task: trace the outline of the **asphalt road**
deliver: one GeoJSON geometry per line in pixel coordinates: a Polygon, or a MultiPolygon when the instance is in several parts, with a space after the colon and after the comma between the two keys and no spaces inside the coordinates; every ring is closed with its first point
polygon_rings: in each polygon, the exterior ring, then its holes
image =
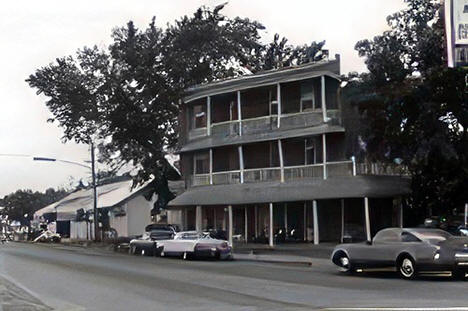
{"type": "Polygon", "coordinates": [[[202,261],[185,261],[177,259],[142,257],[72,247],[48,246],[17,243],[0,244],[0,274],[32,293],[46,304],[58,310],[309,310],[342,307],[468,307],[468,281],[454,281],[449,278],[424,278],[413,281],[401,280],[392,273],[376,274],[340,275],[326,259],[314,259],[312,267],[236,261],[228,262],[202,261]]]}

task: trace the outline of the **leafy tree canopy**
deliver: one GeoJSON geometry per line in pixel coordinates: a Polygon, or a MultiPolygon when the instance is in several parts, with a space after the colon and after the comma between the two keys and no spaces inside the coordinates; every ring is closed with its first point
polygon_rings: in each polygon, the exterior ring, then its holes
{"type": "Polygon", "coordinates": [[[224,4],[211,9],[202,6],[191,16],[184,16],[163,29],[156,26],[154,17],[146,29],[138,29],[131,20],[125,27],[116,28],[112,33],[112,43],[105,51],[94,47],[85,47],[77,51],[76,55],[57,58],[55,62],[39,69],[26,80],[30,86],[37,89],[37,93],[45,95],[47,106],[53,114],[52,122],[56,121],[64,130],[64,141],[73,140],[80,143],[99,142],[100,159],[115,169],[130,164],[139,168],[134,180],[139,183],[154,178],[158,179],[169,174],[168,164],[164,157],[176,144],[178,136],[177,130],[178,102],[186,88],[193,85],[244,74],[249,71],[253,72],[319,60],[327,55],[322,49],[325,42],[296,47],[287,44],[287,40],[276,35],[272,44],[263,44],[260,37],[264,27],[261,23],[240,17],[230,18],[221,14],[224,4]]]}
{"type": "Polygon", "coordinates": [[[461,208],[468,199],[465,189],[468,182],[468,101],[465,80],[468,70],[460,68],[456,69],[447,68],[446,63],[445,41],[443,12],[439,1],[427,0],[405,0],[409,8],[387,17],[390,30],[370,40],[362,40],[355,45],[360,56],[364,57],[369,72],[359,75],[353,74],[348,77],[349,82],[344,91],[349,101],[359,112],[361,126],[358,132],[362,139],[361,148],[361,157],[386,162],[400,162],[409,167],[412,177],[413,205],[423,211],[432,209],[434,213],[446,213],[454,208],[461,208]]]}
{"type": "Polygon", "coordinates": [[[43,192],[34,192],[31,190],[18,190],[15,192],[5,196],[0,201],[0,206],[5,207],[2,211],[2,215],[8,215],[8,218],[12,220],[22,221],[24,223],[25,219],[32,219],[34,212],[65,197],[69,193],[63,189],[56,190],[51,187],[43,192]]]}

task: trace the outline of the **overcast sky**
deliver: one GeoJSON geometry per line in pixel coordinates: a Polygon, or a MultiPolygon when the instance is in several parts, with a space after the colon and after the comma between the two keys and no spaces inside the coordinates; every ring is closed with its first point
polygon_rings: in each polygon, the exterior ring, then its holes
{"type": "MultiPolygon", "coordinates": [[[[52,62],[57,57],[73,54],[76,49],[96,44],[104,49],[110,42],[110,33],[113,27],[125,25],[126,21],[133,20],[139,28],[145,27],[155,15],[157,24],[162,27],[180,16],[193,13],[200,5],[214,6],[225,1],[173,0],[91,0],[70,1],[56,0],[2,1],[0,12],[0,154],[20,154],[36,156],[45,156],[81,162],[89,158],[89,151],[87,146],[61,142],[62,132],[59,126],[45,122],[51,116],[45,105],[45,98],[39,96],[25,83],[25,79],[38,68],[52,62]]],[[[262,22],[266,27],[265,39],[270,40],[276,32],[288,38],[292,44],[303,44],[326,39],[330,55],[342,54],[342,73],[365,70],[364,64],[353,49],[359,39],[371,38],[387,29],[386,16],[403,8],[404,0],[306,0],[302,1],[242,0],[231,0],[223,11],[228,16],[248,17],[262,22]]],[[[88,174],[87,169],[72,165],[42,162],[33,162],[29,157],[10,157],[0,156],[0,197],[19,189],[30,189],[42,191],[49,187],[67,186],[71,175],[77,180],[88,174]]]]}

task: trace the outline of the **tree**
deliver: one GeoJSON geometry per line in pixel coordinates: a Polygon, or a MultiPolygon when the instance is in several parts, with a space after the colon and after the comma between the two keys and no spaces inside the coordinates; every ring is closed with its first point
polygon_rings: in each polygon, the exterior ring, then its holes
{"type": "Polygon", "coordinates": [[[9,219],[20,221],[24,224],[31,219],[34,212],[63,198],[68,194],[66,190],[60,189],[56,190],[51,187],[43,192],[45,193],[29,190],[19,190],[6,196],[2,199],[0,199],[0,205],[5,208],[3,214],[8,215],[9,219]]]}
{"type": "Polygon", "coordinates": [[[424,214],[428,214],[432,210],[434,214],[446,214],[454,208],[461,208],[468,199],[464,190],[468,181],[468,163],[467,159],[468,137],[468,104],[467,91],[465,83],[466,69],[450,69],[446,67],[444,24],[442,8],[438,1],[426,0],[406,0],[408,8],[386,18],[391,29],[370,40],[364,40],[357,43],[356,48],[360,56],[364,57],[369,72],[361,75],[356,79],[355,74],[344,91],[350,103],[358,108],[361,120],[360,136],[364,140],[365,155],[373,161],[394,162],[401,162],[409,168],[412,178],[412,204],[424,214]]]}
{"type": "Polygon", "coordinates": [[[191,16],[184,16],[164,29],[156,27],[154,18],[145,30],[137,29],[132,22],[113,31],[112,36],[113,41],[107,50],[86,47],[77,51],[76,55],[59,58],[53,63],[39,69],[26,80],[30,86],[37,89],[37,93],[45,95],[47,99],[46,104],[54,116],[50,121],[56,121],[65,130],[64,141],[72,140],[89,144],[90,140],[99,141],[100,159],[116,169],[129,163],[138,168],[134,179],[137,184],[153,178],[162,182],[154,187],[167,185],[164,180],[172,170],[164,156],[177,145],[178,129],[179,100],[187,87],[220,79],[242,75],[249,70],[256,71],[280,67],[284,64],[298,64],[321,58],[324,42],[314,43],[310,46],[295,47],[286,45],[286,39],[282,39],[281,48],[288,50],[278,56],[277,35],[272,45],[261,44],[261,31],[265,28],[259,22],[240,17],[229,18],[221,14],[224,4],[211,9],[202,6],[191,16]]]}

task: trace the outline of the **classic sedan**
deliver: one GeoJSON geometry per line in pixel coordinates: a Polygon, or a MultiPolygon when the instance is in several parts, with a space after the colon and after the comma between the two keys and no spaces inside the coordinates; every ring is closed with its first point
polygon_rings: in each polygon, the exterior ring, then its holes
{"type": "Polygon", "coordinates": [[[169,228],[156,229],[150,228],[151,230],[146,231],[141,237],[131,240],[129,244],[129,253],[135,255],[140,255],[153,256],[157,255],[160,249],[158,246],[158,241],[163,240],[168,240],[173,238],[175,234],[175,231],[169,228]]]}
{"type": "Polygon", "coordinates": [[[181,256],[183,259],[201,257],[208,257],[225,260],[232,259],[232,248],[226,240],[220,240],[212,238],[206,233],[199,233],[195,231],[188,231],[184,232],[180,232],[175,235],[174,239],[170,240],[158,241],[158,248],[160,248],[160,256],[181,256]]]}
{"type": "Polygon", "coordinates": [[[358,269],[381,268],[395,268],[403,279],[413,279],[419,272],[428,271],[451,271],[454,277],[464,278],[468,270],[468,237],[456,237],[445,231],[439,229],[419,228],[389,228],[379,231],[371,242],[351,244],[341,244],[335,247],[331,257],[332,262],[339,267],[342,272],[352,272],[358,269]]]}

